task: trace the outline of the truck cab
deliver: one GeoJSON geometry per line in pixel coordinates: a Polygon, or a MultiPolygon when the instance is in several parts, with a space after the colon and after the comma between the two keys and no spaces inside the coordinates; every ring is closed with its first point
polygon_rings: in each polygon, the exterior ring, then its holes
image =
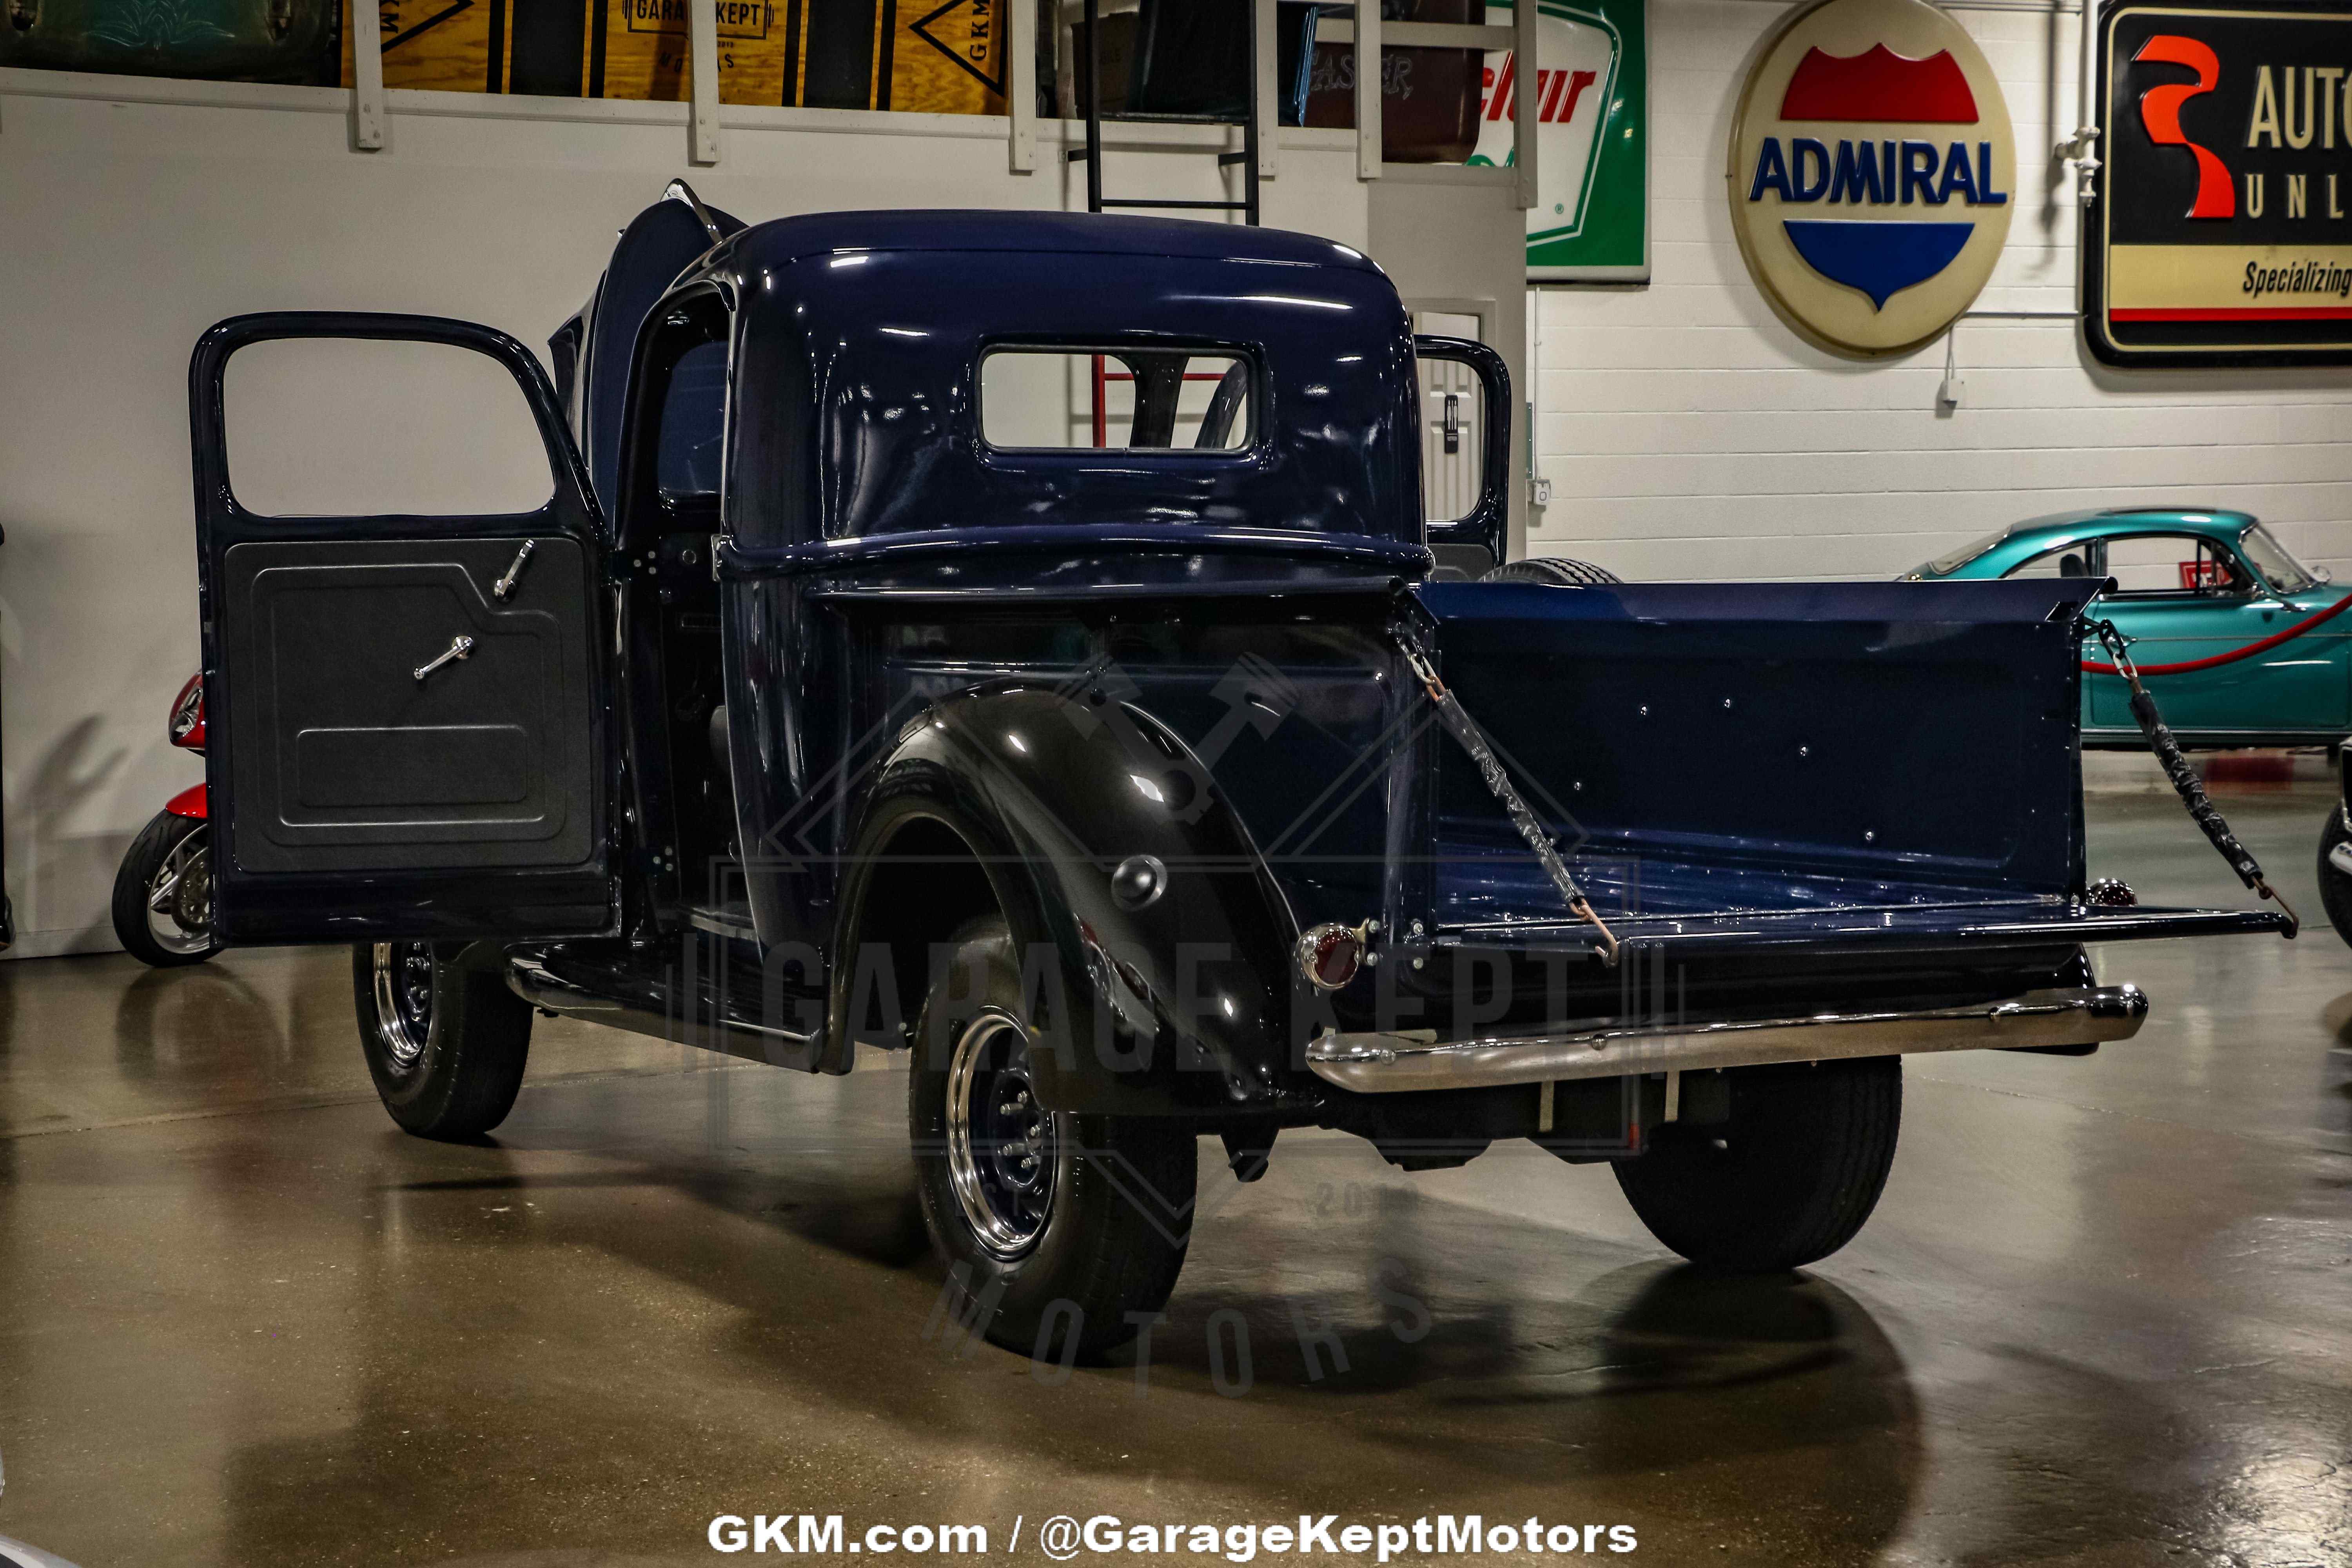
{"type": "Polygon", "coordinates": [[[198,342],[191,379],[221,940],[351,942],[362,1047],[394,1119],[426,1137],[487,1132],[515,1100],[535,1010],[572,1015],[804,1071],[836,1074],[903,1052],[924,1215],[971,1326],[1022,1352],[1100,1354],[1174,1288],[1204,1138],[1255,1180],[1286,1128],[1341,1128],[1409,1169],[1457,1164],[1504,1139],[1612,1166],[1644,1222],[1679,1252],[1725,1268],[1789,1268],[1842,1247],[1870,1212],[1895,1148],[1902,1054],[1967,1047],[2084,1052],[2137,1031],[2147,999],[2093,977],[2085,943],[2278,930],[2272,913],[2148,908],[2084,880],[2075,627],[2094,583],[1622,584],[1568,571],[1465,572],[1502,559],[1513,400],[1503,362],[1478,344],[1420,337],[1377,266],[1328,239],[1219,225],[1063,214],[853,212],[744,226],[684,195],[631,225],[589,304],[551,342],[558,379],[506,334],[446,319],[282,313],[223,321],[198,342]],[[240,349],[289,337],[408,338],[475,351],[504,369],[539,433],[552,494],[524,515],[278,517],[247,511],[228,478],[222,377],[240,349]],[[1422,364],[1441,358],[1477,378],[1483,479],[1465,516],[1424,516],[1422,364]]]}

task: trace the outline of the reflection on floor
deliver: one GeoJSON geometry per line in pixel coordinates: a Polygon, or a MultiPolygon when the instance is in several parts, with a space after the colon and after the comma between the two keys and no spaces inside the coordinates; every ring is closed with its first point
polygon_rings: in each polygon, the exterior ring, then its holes
{"type": "MultiPolygon", "coordinates": [[[[903,1078],[887,1068],[818,1081],[543,1020],[523,1101],[492,1142],[457,1148],[402,1137],[375,1106],[352,1040],[348,961],[337,951],[253,952],[166,974],[112,957],[0,966],[0,1531],[84,1564],[704,1563],[716,1514],[843,1513],[849,1526],[976,1524],[1032,1559],[1041,1521],[1110,1513],[1129,1523],[1294,1524],[1302,1511],[1373,1526],[1439,1514],[1635,1529],[1643,1562],[1755,1563],[2352,1563],[2352,952],[2321,926],[2300,940],[2181,943],[2104,954],[2105,975],[2141,982],[2157,1004],[2143,1038],[2085,1061],[1985,1055],[1913,1061],[1901,1157],[1877,1219],[1848,1250],[1802,1277],[1727,1282],[1679,1268],[1637,1227],[1606,1173],[1505,1147],[1458,1172],[1407,1177],[1349,1139],[1286,1135],[1265,1181],[1241,1188],[1209,1163],[1190,1265],[1144,1359],[1066,1375],[944,1334],[904,1156],[903,1078]]],[[[2167,796],[2095,793],[2092,873],[2127,877],[2148,901],[2244,898],[2167,796]]],[[[2233,819],[2316,925],[2312,862],[2326,793],[2300,784],[2223,796],[2233,819]]]]}

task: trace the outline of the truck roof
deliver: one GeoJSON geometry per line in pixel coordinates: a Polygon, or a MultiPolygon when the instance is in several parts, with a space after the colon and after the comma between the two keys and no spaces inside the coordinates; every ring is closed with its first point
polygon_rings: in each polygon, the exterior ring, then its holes
{"type": "Polygon", "coordinates": [[[943,210],[818,214],[760,223],[711,247],[649,317],[648,333],[715,289],[730,317],[728,531],[754,552],[883,533],[1066,523],[1208,523],[1421,544],[1419,417],[1410,320],[1390,279],[1361,253],[1327,238],[1240,226],[1142,217],[943,210]],[[1003,349],[1089,356],[1197,354],[1250,365],[1246,447],[992,446],[981,426],[981,363],[1003,349]]]}
{"type": "Polygon", "coordinates": [[[838,211],[787,217],[753,225],[735,238],[733,249],[745,259],[774,267],[810,256],[871,250],[914,251],[984,251],[1178,257],[1337,268],[1378,273],[1380,269],[1363,254],[1335,241],[1284,230],[1190,220],[1096,214],[1010,212],[972,209],[838,211]]]}

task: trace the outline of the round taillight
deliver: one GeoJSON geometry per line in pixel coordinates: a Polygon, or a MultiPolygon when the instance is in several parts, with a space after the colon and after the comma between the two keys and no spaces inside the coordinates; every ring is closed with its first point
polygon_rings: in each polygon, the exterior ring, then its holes
{"type": "Polygon", "coordinates": [[[1349,984],[1361,970],[1365,953],[1365,936],[1360,930],[1328,922],[1307,930],[1299,939],[1297,953],[1301,972],[1311,984],[1322,990],[1336,991],[1349,984]]]}
{"type": "Polygon", "coordinates": [[[2138,901],[2135,890],[2126,882],[2118,879],[2100,879],[2091,882],[2086,889],[2085,900],[2092,906],[2106,908],[2135,908],[2138,901]]]}

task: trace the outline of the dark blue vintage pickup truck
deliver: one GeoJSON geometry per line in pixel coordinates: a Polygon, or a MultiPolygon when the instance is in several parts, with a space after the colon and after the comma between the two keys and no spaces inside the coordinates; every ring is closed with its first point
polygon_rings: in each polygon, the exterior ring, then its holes
{"type": "Polygon", "coordinates": [[[365,1058],[393,1118],[425,1137],[478,1136],[513,1103],[536,1009],[653,1033],[808,1072],[849,1073],[863,1045],[908,1052],[908,1112],[928,1224],[973,1326],[1024,1352],[1099,1353],[1169,1297],[1185,1250],[1202,1137],[1255,1180],[1285,1128],[1345,1129],[1409,1169],[1459,1163],[1502,1139],[1612,1165],[1643,1222],[1677,1252],[1727,1268],[1786,1269],[1833,1252],[1868,1216],[1894,1156],[1903,1053],[1978,1047],[2083,1053],[2139,1028],[2146,999],[2095,979],[2085,943],[2279,929],[2275,913],[2147,908],[2085,882],[2076,639],[2090,581],[1624,584],[1557,563],[1501,566],[1512,402],[1502,362],[1475,344],[1416,338],[1387,277],[1344,245],[1255,228],[1104,216],[936,212],[806,216],[746,227],[677,189],[626,229],[592,300],[552,341],[556,376],[510,337],[452,320],[365,314],[247,315],[205,333],[191,369],[219,933],[227,943],[349,941],[365,1058]],[[413,340],[473,350],[502,365],[538,424],[552,499],[523,515],[270,517],[240,505],[224,447],[223,374],[248,344],[300,337],[413,340]],[[1483,386],[1483,487],[1465,517],[1423,516],[1423,365],[1461,363],[1483,386]]]}

